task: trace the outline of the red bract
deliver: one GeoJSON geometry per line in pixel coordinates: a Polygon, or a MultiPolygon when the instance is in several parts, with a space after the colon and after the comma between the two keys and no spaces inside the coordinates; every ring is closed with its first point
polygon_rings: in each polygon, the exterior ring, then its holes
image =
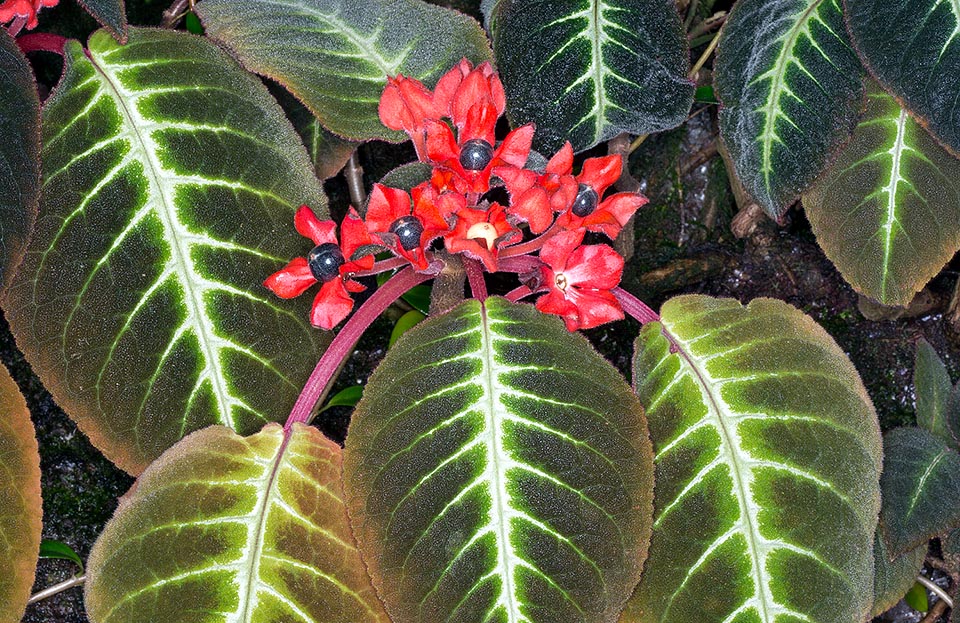
{"type": "Polygon", "coordinates": [[[298,232],[313,241],[315,245],[306,258],[300,257],[294,258],[282,269],[266,279],[263,284],[282,298],[292,298],[300,295],[315,283],[321,283],[321,287],[313,302],[310,319],[312,324],[328,330],[340,323],[352,310],[353,300],[348,292],[361,292],[365,287],[350,278],[354,272],[371,269],[375,261],[371,253],[355,260],[350,259],[359,248],[372,243],[367,227],[352,208],[340,226],[342,242],[337,242],[336,225],[333,221],[320,221],[308,206],[301,206],[295,216],[295,225],[298,232]]]}
{"type": "Polygon", "coordinates": [[[543,282],[550,290],[536,302],[536,307],[543,312],[561,316],[568,330],[587,329],[612,321],[622,319],[624,315],[619,303],[610,291],[618,285],[622,275],[624,264],[623,258],[607,245],[592,245],[580,246],[584,236],[584,229],[558,233],[545,243],[540,252],[540,258],[545,264],[540,268],[543,282]]]}
{"type": "Polygon", "coordinates": [[[450,253],[463,253],[472,258],[482,261],[489,272],[497,272],[497,254],[500,247],[518,237],[520,232],[508,222],[503,207],[493,202],[488,209],[465,208],[456,213],[457,222],[453,231],[444,236],[445,246],[450,253]]]}
{"type": "Polygon", "coordinates": [[[426,254],[426,248],[432,240],[450,230],[446,217],[467,204],[464,198],[453,193],[440,193],[426,182],[413,190],[413,203],[406,191],[375,184],[367,208],[366,225],[369,231],[377,235],[393,252],[409,261],[418,270],[425,271],[429,264],[426,254]]]}
{"type": "Polygon", "coordinates": [[[638,193],[617,193],[600,202],[603,192],[621,176],[622,160],[618,154],[604,157],[587,159],[580,174],[576,178],[578,185],[577,193],[569,210],[565,211],[558,219],[558,224],[565,229],[572,230],[585,228],[591,231],[603,233],[613,240],[635,211],[647,203],[649,199],[638,193]]]}
{"type": "Polygon", "coordinates": [[[27,17],[26,29],[33,29],[38,25],[37,14],[40,9],[44,7],[52,7],[58,5],[58,0],[5,0],[0,6],[0,24],[5,24],[18,16],[27,17]]]}
{"type": "Polygon", "coordinates": [[[563,212],[571,206],[577,194],[577,183],[572,174],[573,152],[571,144],[567,142],[549,161],[543,173],[515,167],[496,167],[492,173],[503,180],[512,201],[507,212],[528,223],[532,233],[537,234],[545,230],[553,221],[553,212],[563,212]]]}
{"type": "Polygon", "coordinates": [[[496,111],[495,118],[503,114],[506,104],[502,83],[489,62],[484,62],[474,68],[469,60],[463,59],[438,81],[434,92],[433,101],[440,116],[448,116],[458,128],[462,129],[468,121],[469,112],[474,106],[486,103],[492,105],[496,111]]]}
{"type": "Polygon", "coordinates": [[[439,119],[446,112],[440,112],[434,105],[433,94],[418,80],[399,75],[395,78],[389,77],[379,103],[379,116],[385,126],[394,130],[402,130],[410,136],[420,157],[426,154],[425,145],[425,124],[428,119],[439,119]]]}

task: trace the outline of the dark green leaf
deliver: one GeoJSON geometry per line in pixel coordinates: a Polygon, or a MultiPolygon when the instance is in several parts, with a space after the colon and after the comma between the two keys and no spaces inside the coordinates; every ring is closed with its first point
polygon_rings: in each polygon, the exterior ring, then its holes
{"type": "Polygon", "coordinates": [[[71,561],[79,567],[79,573],[83,574],[84,565],[82,560],[78,554],[68,545],[59,541],[46,539],[41,542],[39,550],[39,557],[42,559],[59,559],[71,561]]]}
{"type": "Polygon", "coordinates": [[[960,2],[939,0],[846,0],[849,29],[858,52],[869,70],[911,113],[915,114],[939,141],[956,155],[960,154],[960,30],[960,2]]]}
{"type": "Polygon", "coordinates": [[[130,29],[130,43],[121,47],[103,30],[91,36],[88,53],[76,42],[66,43],[64,79],[44,106],[44,171],[43,214],[7,299],[7,318],[22,350],[56,400],[100,449],[126,470],[135,473],[188,432],[218,422],[248,433],[259,430],[266,421],[284,419],[318,358],[322,336],[308,324],[309,295],[295,301],[280,301],[261,282],[293,257],[305,254],[311,244],[293,230],[294,209],[304,202],[326,215],[326,200],[296,133],[261,83],[207,39],[183,33],[153,29],[130,29]]]}
{"type": "Polygon", "coordinates": [[[914,583],[914,584],[904,597],[905,602],[912,608],[917,611],[923,613],[927,612],[929,608],[929,602],[926,588],[922,585],[918,583],[914,583]]]}
{"type": "Polygon", "coordinates": [[[671,0],[501,0],[491,6],[488,20],[498,66],[507,93],[508,115],[515,124],[536,123],[535,146],[545,153],[553,153],[568,139],[579,152],[624,132],[643,134],[670,129],[684,122],[693,100],[694,84],[688,79],[689,51],[675,3],[671,0]]]}
{"type": "Polygon", "coordinates": [[[881,438],[875,412],[856,370],[832,338],[809,317],[779,300],[759,299],[744,307],[736,300],[684,295],[667,301],[661,311],[661,322],[645,325],[638,339],[634,369],[638,395],[646,407],[655,453],[656,510],[650,554],[641,582],[625,610],[624,623],[750,622],[755,623],[862,623],[869,612],[873,586],[872,548],[880,500],[881,438]]]}
{"type": "Polygon", "coordinates": [[[0,621],[13,623],[20,620],[23,615],[34,579],[41,536],[42,514],[40,479],[40,458],[34,430],[26,404],[17,386],[4,366],[0,365],[0,621]]]}
{"type": "Polygon", "coordinates": [[[819,244],[847,281],[858,291],[886,305],[906,305],[960,248],[960,161],[950,156],[890,97],[871,82],[868,88],[867,110],[856,129],[851,141],[817,183],[804,194],[803,203],[819,244]]]}
{"type": "Polygon", "coordinates": [[[652,462],[642,409],[620,374],[597,354],[580,334],[567,332],[557,317],[546,317],[532,307],[489,297],[483,304],[473,299],[442,315],[429,318],[400,338],[368,381],[367,390],[351,421],[344,458],[344,479],[351,522],[378,591],[395,623],[480,622],[594,623],[614,621],[637,580],[645,554],[652,494],[652,462]]]}
{"type": "Polygon", "coordinates": [[[126,43],[128,36],[128,28],[124,0],[76,0],[83,7],[121,43],[126,43]]]}
{"type": "Polygon", "coordinates": [[[39,198],[40,178],[40,105],[35,82],[28,62],[6,30],[0,28],[0,114],[0,215],[0,294],[9,285],[15,269],[21,258],[36,217],[39,198]]]}
{"type": "Polygon", "coordinates": [[[939,439],[925,430],[911,427],[893,429],[884,436],[884,467],[881,483],[883,498],[881,524],[886,545],[891,556],[896,556],[921,545],[937,535],[945,534],[960,525],[960,455],[950,449],[939,439]]]}
{"type": "Polygon", "coordinates": [[[97,623],[389,623],[376,596],[350,531],[340,480],[341,449],[314,428],[297,423],[287,435],[281,426],[272,423],[256,434],[244,439],[225,427],[210,427],[186,437],[145,470],[133,490],[125,496],[90,553],[84,601],[91,620],[97,623]]]}
{"type": "Polygon", "coordinates": [[[695,101],[700,103],[715,104],[719,103],[716,97],[713,86],[709,85],[705,85],[697,88],[695,92],[695,101]]]}
{"type": "Polygon", "coordinates": [[[343,389],[329,399],[323,408],[318,412],[321,413],[330,408],[343,406],[350,407],[354,407],[361,398],[364,390],[364,385],[354,385],[343,389]]]}
{"type": "Polygon", "coordinates": [[[199,35],[204,34],[204,30],[201,22],[195,13],[191,11],[185,17],[184,21],[186,30],[191,33],[199,35]]]}
{"type": "Polygon", "coordinates": [[[362,140],[378,138],[394,141],[406,140],[404,134],[386,129],[379,121],[378,102],[388,77],[400,74],[418,79],[431,86],[463,56],[477,62],[489,59],[490,51],[482,29],[473,19],[454,11],[415,0],[256,0],[204,0],[196,7],[209,35],[231,49],[248,69],[278,81],[298,97],[319,119],[326,128],[347,139],[362,140]]]}
{"type": "Polygon", "coordinates": [[[425,314],[418,310],[411,310],[403,315],[395,324],[390,335],[388,347],[392,347],[399,337],[426,318],[425,314]]]}
{"type": "Polygon", "coordinates": [[[427,285],[420,285],[412,288],[402,296],[403,300],[425,315],[429,313],[429,309],[431,298],[432,288],[427,285]]]}
{"type": "Polygon", "coordinates": [[[950,419],[960,419],[951,398],[955,391],[954,386],[943,362],[927,341],[921,338],[917,346],[914,374],[914,381],[916,401],[916,415],[917,425],[927,430],[940,438],[950,447],[960,450],[960,439],[956,438],[950,424],[950,419]]]}
{"type": "Polygon", "coordinates": [[[360,144],[359,142],[346,140],[326,130],[315,116],[298,100],[283,88],[274,85],[271,92],[277,99],[295,128],[300,135],[314,165],[315,172],[319,178],[325,180],[338,174],[342,169],[360,144]]]}
{"type": "Polygon", "coordinates": [[[716,94],[722,103],[720,114],[721,136],[730,152],[737,175],[748,192],[771,217],[778,219],[798,196],[825,168],[838,148],[845,142],[857,119],[863,90],[860,63],[850,47],[842,18],[841,0],[742,0],[736,3],[723,29],[715,63],[716,94]]]}
{"type": "Polygon", "coordinates": [[[922,568],[928,549],[925,543],[891,560],[879,530],[874,538],[874,599],[870,617],[876,617],[890,609],[900,601],[911,587],[916,584],[916,579],[922,568]]]}

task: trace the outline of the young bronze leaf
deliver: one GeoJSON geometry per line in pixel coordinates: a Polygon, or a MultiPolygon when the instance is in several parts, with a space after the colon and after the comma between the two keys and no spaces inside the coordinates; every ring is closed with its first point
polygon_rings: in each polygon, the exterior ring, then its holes
{"type": "Polygon", "coordinates": [[[884,468],[881,483],[883,498],[881,525],[887,548],[891,556],[899,555],[926,542],[932,537],[949,532],[953,528],[960,527],[960,454],[950,449],[939,439],[925,430],[913,427],[893,429],[884,436],[884,468]]]}
{"type": "Polygon", "coordinates": [[[351,422],[345,451],[344,480],[351,523],[376,587],[395,623],[480,622],[553,623],[613,622],[637,580],[646,554],[652,494],[651,452],[642,408],[619,373],[599,356],[580,335],[568,333],[556,317],[545,317],[532,307],[490,297],[482,304],[473,299],[438,317],[430,318],[401,336],[371,378],[351,422]]]}
{"type": "Polygon", "coordinates": [[[14,623],[21,620],[24,613],[33,583],[41,537],[41,517],[40,460],[34,430],[26,404],[15,383],[5,368],[0,364],[0,623],[14,623]]]}
{"type": "Polygon", "coordinates": [[[324,212],[326,200],[300,140],[262,84],[212,43],[200,37],[170,31],[130,29],[130,43],[121,47],[104,30],[93,34],[87,54],[76,41],[65,45],[65,77],[44,107],[42,215],[7,299],[7,316],[18,343],[53,396],[100,449],[123,468],[135,474],[186,433],[217,422],[247,434],[259,430],[265,422],[285,417],[319,352],[317,332],[308,325],[305,301],[283,302],[261,286],[263,279],[306,248],[292,226],[294,209],[304,202],[324,212]]]}
{"type": "Polygon", "coordinates": [[[536,123],[537,148],[551,154],[568,139],[579,152],[624,132],[642,134],[666,130],[683,123],[693,102],[694,83],[688,79],[689,50],[675,3],[671,0],[503,0],[487,7],[495,55],[508,98],[508,113],[515,124],[536,123]]]}
{"type": "Polygon", "coordinates": [[[914,585],[923,565],[928,550],[927,542],[891,560],[880,531],[878,530],[874,539],[874,599],[870,617],[876,617],[893,607],[910,589],[914,585]]]}
{"type": "Polygon", "coordinates": [[[125,43],[127,39],[127,33],[128,27],[124,0],[78,0],[78,3],[82,6],[121,43],[125,43]]]}
{"type": "Polygon", "coordinates": [[[418,79],[432,86],[441,75],[463,57],[479,62],[490,58],[489,46],[482,29],[476,21],[455,11],[416,0],[265,0],[205,0],[196,7],[209,36],[223,43],[252,71],[276,80],[303,101],[328,130],[348,139],[363,140],[377,138],[395,141],[405,140],[405,135],[385,128],[378,119],[378,102],[388,77],[400,74],[418,79]]]}
{"type": "Polygon", "coordinates": [[[854,367],[829,335],[810,318],[783,302],[761,298],[745,306],[734,300],[693,295],[673,298],[662,307],[661,322],[645,325],[638,338],[634,363],[636,390],[647,410],[655,452],[655,511],[650,553],[642,580],[626,609],[622,622],[690,623],[752,622],[863,623],[869,611],[873,586],[872,546],[880,502],[881,439],[875,411],[854,367]]]}
{"type": "Polygon", "coordinates": [[[956,402],[954,396],[957,392],[943,362],[932,347],[925,339],[921,339],[917,345],[914,374],[917,425],[934,434],[950,447],[960,452],[960,437],[951,425],[960,420],[956,402]]]}
{"type": "Polygon", "coordinates": [[[717,94],[723,105],[719,113],[721,135],[730,153],[738,176],[749,193],[772,218],[780,218],[793,201],[824,169],[834,153],[848,138],[857,118],[863,89],[861,80],[862,68],[849,43],[842,17],[841,0],[742,0],[736,4],[723,28],[714,73],[717,94]]]}
{"type": "Polygon", "coordinates": [[[170,449],[141,475],[132,491],[126,495],[90,553],[85,591],[86,607],[92,623],[262,623],[280,621],[331,623],[388,623],[351,536],[340,483],[341,449],[313,427],[297,424],[289,435],[277,424],[269,424],[258,434],[244,438],[219,425],[194,433],[170,449]]]}
{"type": "Polygon", "coordinates": [[[938,140],[955,154],[960,155],[960,22],[960,3],[955,0],[845,0],[849,29],[856,49],[870,73],[912,113],[916,115],[938,140]]]}
{"type": "Polygon", "coordinates": [[[847,281],[858,291],[887,305],[906,305],[960,248],[960,161],[949,155],[893,99],[871,82],[867,95],[867,109],[851,140],[828,170],[803,197],[803,204],[819,244],[847,281]]]}
{"type": "Polygon", "coordinates": [[[0,28],[0,114],[0,172],[0,232],[0,292],[5,290],[22,255],[36,217],[39,196],[40,162],[40,106],[35,82],[28,62],[6,30],[0,28]]]}

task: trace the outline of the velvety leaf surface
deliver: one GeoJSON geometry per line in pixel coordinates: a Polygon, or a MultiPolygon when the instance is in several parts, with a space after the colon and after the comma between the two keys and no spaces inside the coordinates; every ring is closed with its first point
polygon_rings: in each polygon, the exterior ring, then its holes
{"type": "Polygon", "coordinates": [[[857,126],[852,139],[828,170],[804,196],[803,203],[819,244],[847,281],[858,291],[887,305],[906,305],[960,248],[960,161],[950,156],[894,100],[872,84],[868,89],[866,113],[857,126]]]}
{"type": "Polygon", "coordinates": [[[623,622],[697,623],[863,623],[869,611],[873,586],[872,546],[880,502],[881,439],[875,411],[854,367],[829,335],[810,318],[780,300],[758,299],[744,307],[735,300],[693,295],[670,299],[661,309],[661,323],[646,324],[638,338],[634,363],[636,390],[647,410],[655,454],[655,513],[651,549],[642,580],[626,609],[623,622]]]}
{"type": "Polygon", "coordinates": [[[600,357],[580,335],[568,333],[557,318],[544,316],[532,307],[490,297],[483,305],[473,299],[438,317],[428,319],[401,337],[372,376],[352,418],[345,451],[344,480],[351,523],[376,587],[395,623],[453,621],[460,623],[549,623],[614,621],[636,581],[646,553],[652,497],[652,463],[643,410],[619,373],[600,357]]]}
{"type": "Polygon", "coordinates": [[[862,68],[849,43],[843,20],[840,0],[742,0],[734,6],[724,27],[718,48],[714,74],[717,95],[723,104],[719,114],[721,135],[731,155],[738,177],[755,200],[773,218],[779,218],[804,189],[820,174],[836,151],[848,138],[858,116],[862,92],[862,68]]]}
{"type": "Polygon", "coordinates": [[[4,290],[11,280],[13,271],[20,260],[36,217],[40,183],[40,106],[33,74],[26,59],[5,29],[0,29],[0,77],[0,140],[0,230],[0,293],[4,290]]]}
{"type": "Polygon", "coordinates": [[[955,450],[960,451],[960,387],[955,387],[943,362],[933,348],[925,339],[921,339],[917,345],[914,374],[917,425],[934,434],[955,450]]]}
{"type": "Polygon", "coordinates": [[[403,75],[416,78],[431,86],[463,56],[477,62],[490,59],[489,46],[482,30],[475,20],[454,11],[415,0],[204,0],[196,8],[209,36],[223,43],[252,71],[276,80],[303,101],[329,130],[348,139],[361,140],[380,138],[395,141],[406,140],[406,135],[386,129],[378,120],[378,103],[388,76],[403,75]]]}
{"type": "Polygon", "coordinates": [[[643,134],[670,129],[684,122],[693,102],[694,84],[686,77],[689,69],[689,51],[675,3],[670,0],[502,0],[488,7],[495,54],[507,95],[508,114],[515,125],[536,122],[535,146],[542,151],[553,153],[568,139],[579,152],[624,132],[643,134]]]}
{"type": "Polygon", "coordinates": [[[7,300],[8,318],[19,345],[53,396],[99,448],[122,467],[135,474],[186,433],[217,422],[248,434],[286,415],[317,358],[319,337],[307,322],[308,297],[290,302],[277,299],[261,285],[264,278],[310,247],[293,229],[294,208],[305,202],[324,212],[326,201],[300,140],[262,84],[206,39],[176,32],[130,29],[130,42],[121,48],[104,30],[92,35],[88,56],[76,41],[66,44],[66,76],[44,107],[44,183],[41,218],[7,300]]]}
{"type": "Polygon", "coordinates": [[[849,29],[856,49],[871,74],[927,127],[947,148],[960,156],[960,4],[955,0],[845,0],[849,29]]]}
{"type": "Polygon", "coordinates": [[[41,537],[42,515],[40,480],[40,459],[33,427],[25,401],[5,367],[0,366],[0,623],[17,623],[23,616],[33,583],[41,537]]]}
{"type": "Polygon", "coordinates": [[[888,432],[884,437],[884,469],[881,483],[883,498],[881,525],[887,548],[891,555],[897,555],[925,543],[931,538],[960,526],[960,454],[950,449],[939,439],[925,430],[913,427],[903,427],[888,432]]]}
{"type": "Polygon", "coordinates": [[[349,529],[340,480],[341,449],[312,427],[297,424],[288,438],[278,424],[270,424],[257,434],[244,438],[223,427],[211,427],[188,436],[151,465],[127,494],[91,551],[85,588],[86,607],[93,623],[261,623],[285,621],[309,623],[389,623],[367,576],[349,529]]]}
{"type": "Polygon", "coordinates": [[[927,552],[927,542],[891,560],[879,530],[874,538],[874,600],[870,616],[875,617],[892,608],[914,585],[923,565],[927,552]]]}
{"type": "Polygon", "coordinates": [[[317,118],[298,100],[283,89],[271,89],[272,94],[276,97],[296,130],[301,137],[311,159],[318,179],[324,180],[337,175],[357,148],[360,143],[344,139],[326,130],[317,118]]]}
{"type": "Polygon", "coordinates": [[[76,0],[83,7],[119,41],[124,44],[127,40],[128,30],[124,0],[76,0]]]}

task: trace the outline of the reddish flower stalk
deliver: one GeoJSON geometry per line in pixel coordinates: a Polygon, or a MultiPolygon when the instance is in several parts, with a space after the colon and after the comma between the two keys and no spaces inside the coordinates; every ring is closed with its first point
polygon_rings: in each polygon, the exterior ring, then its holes
{"type": "Polygon", "coordinates": [[[67,39],[59,35],[48,33],[33,33],[16,38],[16,42],[21,51],[25,53],[40,51],[50,52],[63,56],[65,46],[67,39]]]}
{"type": "Polygon", "coordinates": [[[463,262],[473,298],[477,299],[478,301],[483,302],[488,296],[485,282],[483,274],[483,268],[478,260],[464,256],[463,262]]]}
{"type": "Polygon", "coordinates": [[[360,337],[373,321],[395,301],[412,287],[433,278],[439,270],[439,266],[431,266],[428,273],[415,272],[411,267],[404,268],[375,291],[368,300],[361,305],[348,320],[324,353],[305,384],[287,419],[285,429],[289,431],[296,422],[310,423],[315,405],[325,397],[329,390],[329,386],[342,361],[350,354],[360,337]]]}
{"type": "Polygon", "coordinates": [[[625,313],[639,321],[642,325],[651,322],[656,322],[660,320],[659,315],[648,306],[636,297],[619,286],[612,289],[612,293],[617,299],[625,313]]]}

